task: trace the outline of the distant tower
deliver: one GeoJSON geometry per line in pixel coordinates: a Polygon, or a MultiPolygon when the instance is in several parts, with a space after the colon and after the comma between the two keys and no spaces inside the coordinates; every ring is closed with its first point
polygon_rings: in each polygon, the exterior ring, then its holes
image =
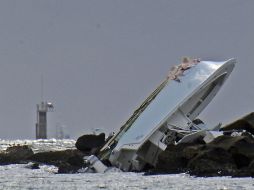
{"type": "Polygon", "coordinates": [[[47,112],[53,111],[54,108],[52,103],[48,102],[42,102],[39,104],[37,104],[37,115],[36,132],[36,139],[47,139],[47,112]]]}
{"type": "Polygon", "coordinates": [[[66,129],[67,127],[66,126],[59,123],[57,123],[56,128],[56,139],[69,139],[70,137],[71,136],[67,133],[66,129]]]}

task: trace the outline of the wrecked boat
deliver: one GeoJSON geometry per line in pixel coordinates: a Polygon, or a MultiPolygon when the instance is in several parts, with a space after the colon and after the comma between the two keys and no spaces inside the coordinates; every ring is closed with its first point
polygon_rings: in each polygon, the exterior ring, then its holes
{"type": "Polygon", "coordinates": [[[146,100],[141,105],[133,114],[125,124],[120,128],[119,132],[111,137],[100,150],[96,156],[93,155],[85,158],[86,163],[90,166],[84,171],[105,172],[109,168],[103,163],[107,163],[124,171],[141,171],[147,165],[155,166],[159,154],[166,149],[168,145],[172,144],[189,143],[198,138],[202,138],[207,143],[212,141],[218,133],[212,132],[219,128],[216,125],[213,130],[208,129],[202,121],[196,119],[198,116],[211,101],[215,96],[231,73],[237,60],[233,59],[221,62],[203,61],[196,59],[184,58],[181,64],[173,67],[166,78],[146,100]]]}

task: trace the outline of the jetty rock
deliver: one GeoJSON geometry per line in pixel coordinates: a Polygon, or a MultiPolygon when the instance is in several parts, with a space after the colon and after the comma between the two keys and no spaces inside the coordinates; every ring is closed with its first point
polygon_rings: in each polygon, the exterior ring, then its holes
{"type": "Polygon", "coordinates": [[[153,169],[148,173],[152,174],[163,174],[167,173],[168,174],[185,172],[195,176],[209,177],[212,176],[224,176],[245,177],[254,176],[254,138],[250,135],[243,135],[241,136],[228,136],[224,135],[218,137],[211,142],[207,144],[197,143],[187,144],[169,145],[166,150],[159,155],[157,163],[154,169],[153,169]]]}
{"type": "Polygon", "coordinates": [[[15,146],[9,147],[8,148],[0,153],[0,165],[21,164],[29,164],[25,167],[27,168],[34,169],[38,169],[40,165],[53,165],[57,167],[58,167],[58,173],[75,173],[80,169],[84,167],[86,167],[83,157],[92,154],[89,152],[83,152],[76,149],[70,149],[59,151],[53,151],[34,153],[31,147],[24,145],[21,146],[19,145],[15,146]]]}
{"type": "Polygon", "coordinates": [[[16,145],[18,146],[14,146],[8,147],[4,152],[3,150],[0,154],[0,165],[17,164],[21,164],[28,163],[28,158],[34,154],[33,151],[29,146],[25,145],[16,145]]]}
{"type": "Polygon", "coordinates": [[[90,155],[90,153],[89,152],[85,153],[75,149],[68,149],[66,150],[60,151],[56,151],[42,152],[31,155],[28,159],[33,162],[36,163],[49,165],[53,165],[57,167],[58,167],[58,173],[75,173],[81,168],[86,166],[83,159],[84,156],[90,155]]]}
{"type": "Polygon", "coordinates": [[[90,152],[92,151],[94,153],[98,151],[105,143],[105,133],[102,133],[98,135],[90,134],[86,134],[82,136],[80,136],[77,140],[75,145],[78,150],[86,152],[90,152]]]}

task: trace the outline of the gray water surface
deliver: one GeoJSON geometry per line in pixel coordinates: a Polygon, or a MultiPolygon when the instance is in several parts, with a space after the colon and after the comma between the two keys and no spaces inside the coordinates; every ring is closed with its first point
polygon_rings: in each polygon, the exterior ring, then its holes
{"type": "MultiPolygon", "coordinates": [[[[105,189],[109,190],[118,189],[122,190],[129,189],[159,189],[157,190],[166,189],[200,189],[211,190],[218,189],[216,190],[247,189],[254,189],[254,180],[251,178],[238,178],[224,177],[202,178],[197,178],[184,174],[164,175],[144,176],[143,173],[119,172],[112,172],[104,174],[90,174],[86,173],[78,174],[57,174],[57,168],[53,166],[48,166],[44,165],[40,166],[40,169],[34,170],[27,168],[28,164],[20,164],[18,165],[14,165],[0,166],[0,189],[8,190],[9,189],[48,189],[56,190],[61,189],[67,190],[78,189],[105,189]]],[[[17,142],[20,144],[29,144],[34,147],[38,152],[39,147],[45,151],[47,149],[51,150],[55,148],[57,150],[66,148],[70,148],[74,146],[75,141],[65,140],[27,141],[29,140],[23,141],[22,140],[16,141],[6,141],[0,140],[0,150],[6,148],[9,144],[17,142]]]]}

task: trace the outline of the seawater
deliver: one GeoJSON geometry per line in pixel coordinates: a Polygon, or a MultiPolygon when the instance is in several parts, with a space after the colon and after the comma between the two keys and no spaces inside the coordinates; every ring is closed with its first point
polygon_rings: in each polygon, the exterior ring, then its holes
{"type": "MultiPolygon", "coordinates": [[[[0,166],[0,189],[8,190],[9,189],[44,189],[51,190],[64,189],[68,190],[75,189],[106,189],[110,190],[117,189],[115,190],[136,189],[180,189],[178,190],[186,189],[190,190],[195,189],[216,190],[247,189],[254,189],[254,180],[251,178],[214,177],[210,178],[198,178],[190,176],[186,174],[162,175],[144,176],[143,173],[121,172],[111,172],[103,174],[93,174],[89,173],[75,174],[57,174],[57,168],[53,166],[41,165],[40,169],[34,170],[27,168],[28,164],[20,164],[14,165],[0,166]]],[[[26,144],[32,147],[37,152],[52,150],[61,150],[74,148],[75,140],[59,140],[51,139],[49,140],[20,140],[12,141],[0,140],[0,150],[5,150],[8,146],[16,144],[26,144]]]]}

